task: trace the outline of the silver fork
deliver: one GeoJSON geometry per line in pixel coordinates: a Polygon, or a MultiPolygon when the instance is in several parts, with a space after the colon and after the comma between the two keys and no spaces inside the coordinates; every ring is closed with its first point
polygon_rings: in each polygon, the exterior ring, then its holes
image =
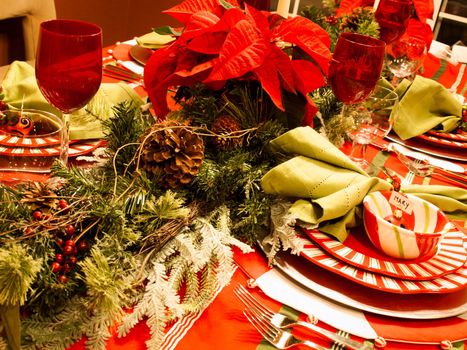
{"type": "Polygon", "coordinates": [[[296,326],[302,326],[338,344],[344,345],[350,349],[359,350],[369,350],[370,348],[364,344],[327,330],[313,323],[306,322],[299,320],[294,320],[284,315],[277,313],[275,313],[256,299],[251,294],[244,286],[238,285],[234,290],[235,295],[243,302],[248,309],[255,310],[263,315],[275,326],[279,328],[290,328],[296,326]]]}
{"type": "Polygon", "coordinates": [[[259,314],[257,310],[246,308],[243,312],[248,321],[254,326],[263,337],[265,339],[275,347],[279,349],[288,349],[299,345],[303,345],[316,350],[330,350],[309,340],[303,340],[296,337],[288,331],[278,328],[268,321],[263,315],[259,314]]]}
{"type": "Polygon", "coordinates": [[[409,168],[409,172],[406,175],[401,184],[404,185],[410,185],[413,181],[416,174],[415,168],[416,170],[422,163],[423,162],[419,159],[414,159],[412,163],[412,167],[409,168]]]}

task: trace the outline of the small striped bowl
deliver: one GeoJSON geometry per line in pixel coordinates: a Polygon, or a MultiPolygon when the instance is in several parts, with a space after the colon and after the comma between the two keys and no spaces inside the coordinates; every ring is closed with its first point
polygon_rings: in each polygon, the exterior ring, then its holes
{"type": "Polygon", "coordinates": [[[396,209],[389,201],[391,192],[385,191],[383,192],[373,192],[366,196],[363,202],[364,207],[363,214],[364,225],[367,235],[375,247],[389,256],[400,259],[414,259],[427,258],[436,254],[440,240],[445,232],[449,231],[451,225],[448,219],[442,211],[432,204],[422,199],[412,195],[406,194],[413,204],[413,211],[410,215],[403,212],[401,222],[405,227],[401,227],[390,222],[385,219],[393,214],[396,209]]]}

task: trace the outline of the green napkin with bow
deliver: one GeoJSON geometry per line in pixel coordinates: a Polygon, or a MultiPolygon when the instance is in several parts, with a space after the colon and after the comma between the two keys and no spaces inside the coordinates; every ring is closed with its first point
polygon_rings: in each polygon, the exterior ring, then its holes
{"type": "Polygon", "coordinates": [[[320,230],[333,235],[342,242],[347,236],[347,228],[356,225],[356,209],[366,195],[370,192],[380,190],[390,190],[391,186],[388,182],[368,175],[325,138],[309,127],[298,127],[280,136],[271,142],[272,150],[278,152],[296,156],[272,169],[262,178],[261,184],[263,189],[266,193],[295,198],[298,200],[290,208],[290,213],[298,219],[306,223],[319,226],[320,230]]]}
{"type": "MultiPolygon", "coordinates": [[[[71,114],[70,119],[70,139],[74,140],[81,139],[96,139],[104,137],[101,121],[107,119],[113,115],[112,107],[124,101],[133,101],[136,105],[140,105],[144,102],[133,89],[126,84],[122,83],[115,84],[103,83],[94,97],[85,108],[79,110],[71,114]]],[[[4,96],[4,102],[15,108],[35,109],[48,111],[61,116],[60,112],[46,101],[39,89],[36,81],[34,68],[25,62],[19,61],[15,61],[11,65],[2,83],[2,87],[4,96]]]]}
{"type": "Polygon", "coordinates": [[[155,32],[151,32],[149,33],[144,35],[136,38],[138,45],[148,48],[153,49],[158,49],[167,45],[176,39],[171,35],[162,35],[155,32]]]}
{"type": "MultiPolygon", "coordinates": [[[[403,81],[404,87],[398,89],[405,92],[400,100],[398,115],[393,126],[393,130],[404,140],[420,135],[430,130],[435,128],[441,132],[449,132],[457,127],[461,119],[462,105],[446,88],[436,81],[417,75],[412,84],[407,89],[407,82],[403,81]]],[[[400,90],[398,93],[401,96],[400,90]]]]}

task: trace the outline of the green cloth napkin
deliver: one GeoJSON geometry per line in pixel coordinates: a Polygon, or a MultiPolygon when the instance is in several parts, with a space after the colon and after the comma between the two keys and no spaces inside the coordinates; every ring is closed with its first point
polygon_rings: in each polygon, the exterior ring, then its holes
{"type": "MultiPolygon", "coordinates": [[[[133,89],[126,84],[122,83],[115,84],[103,83],[94,97],[86,107],[71,114],[70,119],[70,139],[74,140],[79,139],[95,139],[104,137],[101,121],[107,119],[112,116],[112,107],[124,101],[133,101],[136,105],[140,105],[144,102],[133,89]]],[[[25,62],[20,61],[16,61],[11,64],[2,83],[2,87],[4,96],[4,102],[15,108],[35,109],[48,111],[58,115],[62,115],[59,111],[48,103],[43,96],[39,89],[36,81],[34,68],[25,62]]]]}
{"type": "Polygon", "coordinates": [[[171,35],[162,35],[155,32],[151,32],[149,33],[144,35],[136,38],[138,45],[148,48],[153,49],[158,49],[165,46],[175,40],[175,38],[171,35]]]}
{"type": "Polygon", "coordinates": [[[266,193],[288,197],[299,198],[291,207],[290,212],[296,218],[306,223],[319,226],[320,230],[333,235],[342,242],[347,236],[347,228],[356,225],[356,213],[357,207],[369,192],[380,190],[390,190],[391,186],[388,182],[368,175],[359,167],[325,138],[309,127],[298,127],[280,136],[271,142],[271,147],[273,151],[296,156],[270,170],[262,179],[261,184],[263,189],[266,193]]]}
{"type": "Polygon", "coordinates": [[[436,127],[439,131],[448,132],[456,128],[460,122],[462,109],[462,105],[446,88],[436,81],[417,75],[412,84],[407,89],[407,81],[403,81],[403,85],[396,89],[400,97],[403,94],[400,100],[398,115],[393,126],[393,130],[404,140],[420,135],[436,127]]]}
{"type": "Polygon", "coordinates": [[[417,196],[433,204],[442,210],[449,218],[459,220],[467,220],[467,190],[457,187],[437,185],[408,185],[402,187],[401,192],[409,193],[417,196]]]}

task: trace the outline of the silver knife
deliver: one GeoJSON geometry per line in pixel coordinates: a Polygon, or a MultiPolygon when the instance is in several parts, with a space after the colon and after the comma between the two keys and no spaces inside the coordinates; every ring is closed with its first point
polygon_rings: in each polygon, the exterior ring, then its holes
{"type": "Polygon", "coordinates": [[[423,153],[411,150],[402,145],[397,143],[391,142],[386,147],[388,151],[392,151],[398,153],[400,153],[404,155],[412,158],[421,160],[426,162],[433,166],[450,171],[457,173],[465,173],[465,169],[461,166],[450,161],[433,157],[423,153]]]}

